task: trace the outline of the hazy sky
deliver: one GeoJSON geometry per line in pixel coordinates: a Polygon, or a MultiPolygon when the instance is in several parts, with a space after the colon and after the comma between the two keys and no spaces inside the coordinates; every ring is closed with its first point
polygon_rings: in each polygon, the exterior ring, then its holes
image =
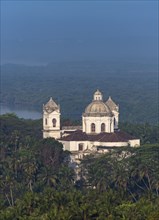
{"type": "Polygon", "coordinates": [[[128,1],[35,1],[1,1],[1,63],[11,62],[15,63],[36,64],[58,61],[98,60],[150,62],[155,59],[157,60],[158,45],[158,1],[149,0],[135,1],[136,0],[128,1]]]}

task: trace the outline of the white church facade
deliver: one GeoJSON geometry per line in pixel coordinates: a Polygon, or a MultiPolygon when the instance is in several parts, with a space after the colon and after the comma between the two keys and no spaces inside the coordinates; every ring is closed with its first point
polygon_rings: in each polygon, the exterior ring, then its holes
{"type": "Polygon", "coordinates": [[[104,101],[102,93],[98,90],[94,93],[92,102],[87,106],[82,116],[82,126],[70,127],[60,127],[60,106],[56,104],[52,98],[43,106],[43,138],[51,137],[56,139],[63,144],[64,150],[68,150],[78,158],[82,158],[83,156],[89,154],[93,152],[101,153],[106,151],[112,147],[117,147],[128,146],[135,147],[140,146],[140,140],[126,133],[121,131],[118,127],[119,121],[119,106],[109,97],[107,101],[104,101]]]}

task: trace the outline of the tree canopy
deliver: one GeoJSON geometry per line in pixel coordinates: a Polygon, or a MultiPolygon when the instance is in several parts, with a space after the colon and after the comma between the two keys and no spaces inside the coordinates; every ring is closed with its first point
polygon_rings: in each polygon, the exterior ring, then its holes
{"type": "Polygon", "coordinates": [[[159,147],[157,136],[151,131],[155,131],[156,127],[145,125],[146,132],[142,129],[140,125],[133,125],[129,131],[135,135],[146,137],[143,140],[144,145],[138,148],[124,147],[112,149],[106,154],[99,156],[93,154],[85,157],[81,162],[78,168],[78,174],[81,179],[76,178],[76,170],[72,169],[69,162],[69,158],[70,152],[64,151],[62,145],[57,141],[51,138],[46,139],[42,139],[42,133],[41,129],[42,125],[40,120],[35,121],[20,119],[14,115],[7,114],[0,117],[1,126],[0,129],[0,193],[0,219],[5,220],[50,220],[54,219],[61,220],[86,220],[93,219],[102,220],[106,219],[111,220],[155,220],[159,219],[159,147]],[[150,139],[147,140],[148,133],[150,139]]]}

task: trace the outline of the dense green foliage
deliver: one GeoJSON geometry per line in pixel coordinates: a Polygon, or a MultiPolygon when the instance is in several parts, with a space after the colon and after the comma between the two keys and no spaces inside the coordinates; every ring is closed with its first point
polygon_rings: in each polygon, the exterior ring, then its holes
{"type": "Polygon", "coordinates": [[[42,109],[42,104],[47,102],[51,95],[61,106],[62,115],[66,118],[81,119],[81,115],[85,108],[92,99],[93,92],[98,88],[103,92],[105,101],[111,95],[116,103],[120,105],[120,121],[127,121],[135,123],[147,122],[157,124],[158,118],[158,94],[157,90],[158,86],[158,80],[157,67],[154,65],[151,66],[127,63],[122,64],[98,62],[70,62],[66,63],[56,63],[45,66],[33,67],[18,65],[5,65],[1,66],[1,78],[2,82],[1,95],[1,102],[12,105],[19,104],[24,106],[28,109],[32,107],[36,108],[40,113],[42,109]]]}
{"type": "Polygon", "coordinates": [[[159,125],[151,125],[147,123],[141,124],[124,123],[121,123],[120,126],[121,130],[125,131],[134,136],[140,138],[142,144],[151,144],[159,143],[159,125]]]}
{"type": "MultiPolygon", "coordinates": [[[[75,171],[69,165],[69,152],[63,151],[61,144],[53,139],[42,139],[41,125],[41,121],[36,121],[19,119],[14,115],[7,114],[0,117],[1,126],[0,135],[1,140],[0,147],[0,219],[5,220],[76,220],[82,220],[97,219],[102,220],[106,219],[111,220],[159,220],[159,145],[156,141],[158,137],[153,138],[151,130],[157,131],[155,126],[143,125],[129,125],[129,130],[132,126],[131,133],[137,128],[135,134],[142,135],[142,131],[149,135],[151,145],[144,146],[137,148],[119,148],[101,156],[93,155],[88,156],[83,160],[78,169],[79,180],[77,181],[75,171]]],[[[147,139],[143,139],[147,143],[147,139]]]]}

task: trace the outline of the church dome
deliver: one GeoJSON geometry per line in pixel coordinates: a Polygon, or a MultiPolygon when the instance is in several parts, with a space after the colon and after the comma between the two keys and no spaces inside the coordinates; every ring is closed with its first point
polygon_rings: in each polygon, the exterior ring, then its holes
{"type": "Polygon", "coordinates": [[[102,93],[98,90],[97,89],[93,96],[93,101],[87,106],[83,115],[84,116],[91,116],[95,117],[106,116],[112,116],[112,113],[109,108],[103,101],[103,97],[102,93]]]}
{"type": "Polygon", "coordinates": [[[105,103],[99,100],[95,100],[87,106],[85,110],[84,116],[112,116],[112,114],[108,106],[104,104],[105,103]]]}

